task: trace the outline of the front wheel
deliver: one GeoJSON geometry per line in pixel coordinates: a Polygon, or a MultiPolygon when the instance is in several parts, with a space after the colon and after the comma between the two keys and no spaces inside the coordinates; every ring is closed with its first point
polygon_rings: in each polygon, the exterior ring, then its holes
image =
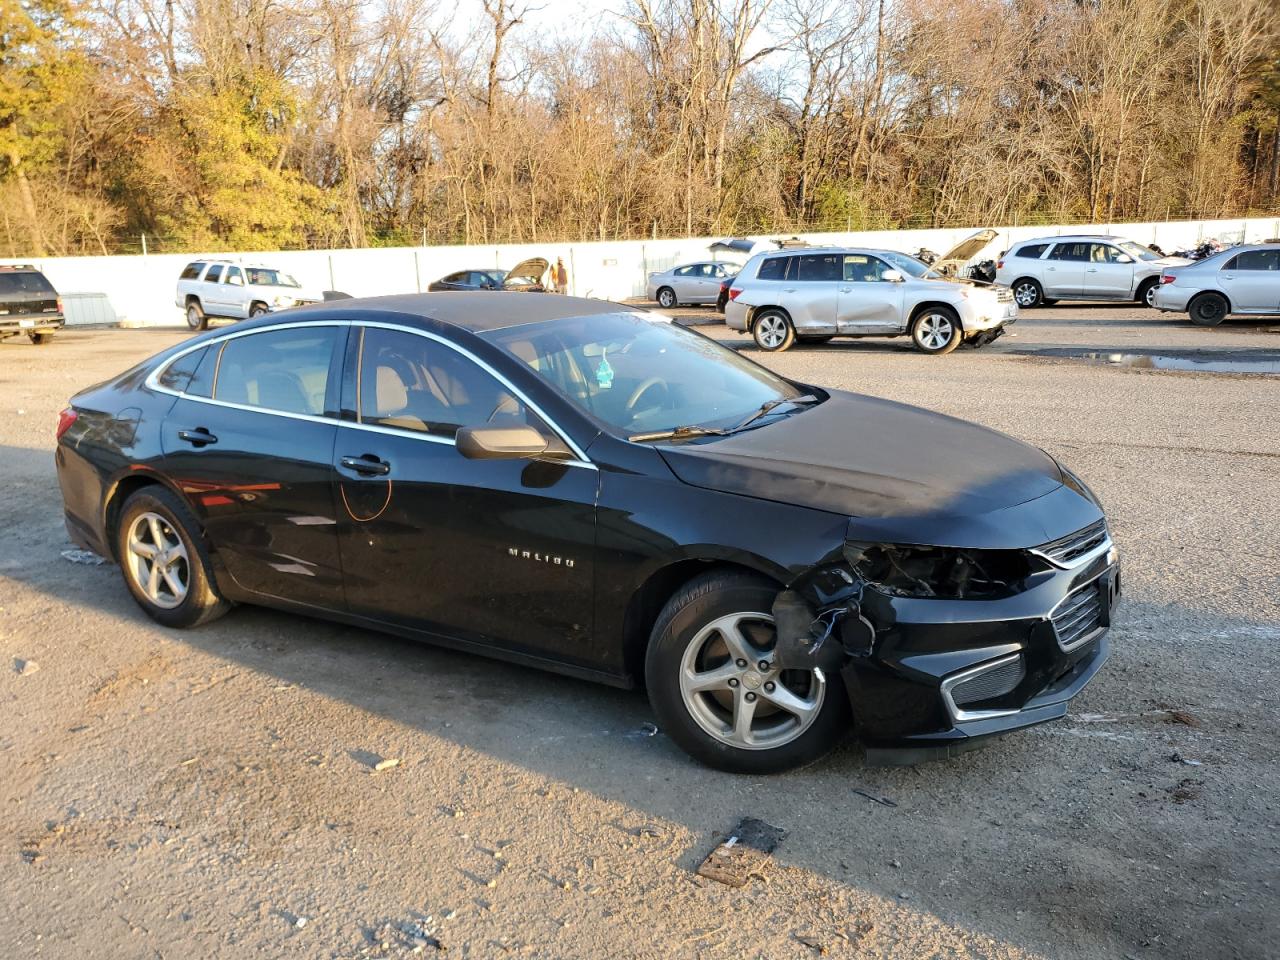
{"type": "Polygon", "coordinates": [[[937,307],[923,310],[912,324],[911,333],[913,343],[917,349],[926,354],[939,355],[950,353],[958,347],[963,338],[963,333],[958,316],[949,308],[937,307]]]}
{"type": "Polygon", "coordinates": [[[269,311],[267,305],[260,302],[254,303],[250,310],[250,318],[256,318],[266,315],[269,311]]]}
{"type": "Polygon", "coordinates": [[[212,574],[211,565],[197,521],[182,500],[170,490],[151,485],[134,493],[123,504],[114,533],[116,552],[128,590],[142,609],[154,620],[167,627],[192,627],[215,619],[230,609],[230,604],[219,595],[212,574]]]}
{"type": "Polygon", "coordinates": [[[668,287],[662,287],[657,294],[657,302],[662,308],[669,309],[675,308],[678,304],[674,290],[668,287]]]}
{"type": "Polygon", "coordinates": [[[1014,282],[1012,286],[1015,300],[1020,308],[1027,309],[1038,307],[1044,303],[1044,297],[1042,288],[1036,280],[1029,278],[1023,278],[1014,282]]]}
{"type": "Polygon", "coordinates": [[[708,766],[735,773],[764,774],[784,771],[814,762],[831,750],[849,729],[849,706],[840,676],[817,669],[777,669],[773,663],[776,632],[770,611],[777,587],[762,579],[741,572],[711,572],[694,579],[677,592],[668,602],[655,624],[646,656],[645,673],[648,695],[660,727],[685,751],[708,766]]]}
{"type": "Polygon", "coordinates": [[[1216,326],[1222,323],[1229,311],[1229,305],[1226,299],[1218,293],[1206,293],[1196,297],[1189,306],[1188,311],[1190,318],[1194,324],[1202,326],[1216,326]]]}
{"type": "Polygon", "coordinates": [[[52,342],[54,334],[50,332],[37,332],[29,335],[31,342],[35,345],[46,345],[52,342]]]}
{"type": "Polygon", "coordinates": [[[788,349],[795,341],[796,335],[790,319],[782,310],[767,310],[756,316],[752,326],[752,334],[756,344],[760,349],[772,352],[779,352],[788,349]]]}

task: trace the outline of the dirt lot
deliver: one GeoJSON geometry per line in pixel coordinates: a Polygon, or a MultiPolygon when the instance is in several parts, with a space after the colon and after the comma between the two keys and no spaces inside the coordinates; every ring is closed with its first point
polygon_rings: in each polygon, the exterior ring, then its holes
{"type": "MultiPolygon", "coordinates": [[[[1060,346],[1090,350],[1221,351],[1280,357],[1280,336],[1248,323],[1205,331],[1136,310],[1079,307],[1034,312],[991,348],[931,359],[884,340],[796,349],[765,361],[788,376],[921,404],[1009,431],[1065,459],[1101,493],[1123,555],[1127,593],[1113,636],[1115,655],[1064,721],[1008,738],[962,759],[910,769],[868,768],[855,744],[804,772],[754,781],[702,770],[651,728],[644,697],[271,611],[242,608],[208,628],[182,633],[157,628],[128,599],[115,568],[69,562],[51,453],[55,416],[70,394],[185,336],[177,331],[68,332],[50,347],[0,343],[0,710],[0,955],[8,957],[348,957],[448,953],[449,957],[728,957],[1258,958],[1275,956],[1280,935],[1280,789],[1276,678],[1280,660],[1280,379],[1141,371],[1019,353],[1060,346]],[[744,814],[787,829],[772,871],[739,891],[696,877],[692,868],[744,814]]],[[[742,338],[707,328],[759,356],[742,338]]]]}

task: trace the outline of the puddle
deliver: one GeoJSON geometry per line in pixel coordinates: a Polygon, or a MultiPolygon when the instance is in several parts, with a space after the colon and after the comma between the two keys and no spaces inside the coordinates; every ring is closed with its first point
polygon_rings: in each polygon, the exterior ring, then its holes
{"type": "Polygon", "coordinates": [[[1020,351],[1027,356],[1047,356],[1078,360],[1111,366],[1142,369],[1210,373],[1280,375],[1280,356],[1273,353],[1244,355],[1237,353],[1205,353],[1182,355],[1066,350],[1020,351]]]}

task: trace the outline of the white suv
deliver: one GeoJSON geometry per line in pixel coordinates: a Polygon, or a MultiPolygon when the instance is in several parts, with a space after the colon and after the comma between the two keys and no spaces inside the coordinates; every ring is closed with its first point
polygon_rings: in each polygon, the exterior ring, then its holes
{"type": "Polygon", "coordinates": [[[1131,240],[1097,235],[1080,235],[1036,239],[1017,243],[997,261],[996,282],[1012,287],[1017,304],[1023,308],[1051,305],[1060,299],[1130,301],[1149,306],[1164,268],[1190,263],[1186,259],[1163,256],[1131,240]]]}
{"type": "Polygon", "coordinates": [[[295,306],[318,302],[322,297],[304,291],[298,281],[285,272],[271,267],[242,265],[225,259],[190,262],[181,273],[176,290],[175,305],[185,310],[189,326],[195,330],[206,329],[210,318],[244,319],[295,306]]]}
{"type": "Polygon", "coordinates": [[[1017,317],[1018,309],[1010,289],[945,277],[917,259],[896,251],[843,248],[809,248],[760,253],[747,262],[732,284],[725,310],[726,324],[734,329],[750,332],[761,349],[774,352],[787,349],[796,341],[825,342],[837,336],[860,337],[910,335],[917,350],[931,354],[946,354],[965,340],[979,346],[997,338],[1017,317]]]}

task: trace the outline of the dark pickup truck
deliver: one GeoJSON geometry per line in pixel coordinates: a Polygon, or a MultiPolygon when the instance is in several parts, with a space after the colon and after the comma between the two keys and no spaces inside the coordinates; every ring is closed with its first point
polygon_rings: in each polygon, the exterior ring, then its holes
{"type": "Polygon", "coordinates": [[[54,288],[39,270],[29,265],[0,265],[0,340],[26,334],[34,344],[45,344],[51,341],[55,332],[64,326],[65,320],[62,301],[54,288]]]}

